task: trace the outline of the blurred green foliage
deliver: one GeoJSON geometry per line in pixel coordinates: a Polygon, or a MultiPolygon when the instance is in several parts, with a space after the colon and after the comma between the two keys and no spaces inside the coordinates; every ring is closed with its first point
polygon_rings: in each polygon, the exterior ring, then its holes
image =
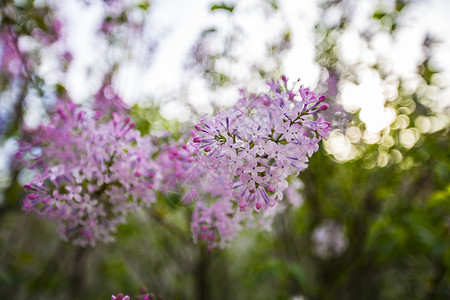
{"type": "Polygon", "coordinates": [[[219,4],[213,4],[211,7],[211,11],[220,10],[224,10],[229,12],[232,13],[234,9],[234,5],[224,4],[226,3],[223,3],[219,4]]]}

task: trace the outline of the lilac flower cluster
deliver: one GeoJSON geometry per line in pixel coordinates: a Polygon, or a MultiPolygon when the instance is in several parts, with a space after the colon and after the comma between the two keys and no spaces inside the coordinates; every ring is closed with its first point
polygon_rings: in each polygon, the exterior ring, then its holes
{"type": "Polygon", "coordinates": [[[325,96],[318,96],[312,91],[302,86],[297,89],[288,87],[287,80],[284,76],[282,82],[269,81],[270,92],[262,95],[248,94],[242,91],[242,97],[233,107],[226,111],[221,112],[212,118],[205,118],[195,126],[198,135],[193,138],[191,143],[196,149],[199,161],[209,170],[216,173],[224,178],[223,184],[233,191],[235,201],[242,212],[251,209],[262,211],[277,204],[283,197],[283,192],[288,186],[287,177],[292,174],[297,174],[307,167],[307,163],[311,155],[318,150],[318,143],[323,138],[327,138],[330,130],[330,123],[324,120],[320,113],[328,108],[328,104],[324,104],[325,96]]]}
{"type": "Polygon", "coordinates": [[[194,241],[203,240],[207,243],[209,251],[214,247],[224,248],[233,240],[239,231],[243,228],[242,223],[248,221],[248,216],[242,213],[237,212],[233,205],[231,190],[222,184],[224,179],[223,176],[213,174],[202,165],[198,163],[197,158],[194,153],[195,149],[179,140],[178,142],[160,143],[161,147],[156,162],[159,167],[159,172],[157,176],[157,190],[164,194],[173,193],[179,194],[182,205],[193,205],[194,209],[192,217],[191,228],[194,241]]]}
{"type": "MultiPolygon", "coordinates": [[[[80,110],[70,101],[61,101],[51,118],[49,125],[42,125],[35,131],[31,132],[31,141],[23,142],[17,155],[30,167],[40,170],[26,187],[30,192],[24,200],[23,210],[35,212],[43,217],[55,220],[58,224],[61,237],[78,245],[94,245],[99,241],[107,242],[112,240],[111,233],[115,231],[118,224],[125,222],[125,216],[136,208],[148,205],[155,200],[155,192],[164,194],[179,193],[182,204],[194,206],[191,225],[194,241],[204,240],[210,248],[227,246],[243,228],[269,229],[274,215],[285,207],[278,202],[287,194],[294,206],[300,205],[301,199],[296,190],[298,186],[288,185],[289,176],[294,175],[306,168],[309,157],[317,150],[319,141],[328,136],[330,125],[319,113],[329,107],[324,102],[325,98],[303,87],[288,88],[286,78],[281,82],[269,82],[270,92],[262,95],[247,94],[242,91],[242,97],[235,106],[211,119],[203,119],[191,132],[191,140],[187,145],[182,140],[174,142],[169,133],[159,137],[141,136],[129,119],[119,113],[124,107],[111,106],[112,120],[100,107],[90,114],[80,110]]],[[[97,97],[108,97],[106,87],[102,88],[97,97]]],[[[113,94],[109,99],[116,99],[113,94]]]]}
{"type": "Polygon", "coordinates": [[[168,141],[165,143],[159,141],[160,148],[158,157],[155,160],[157,165],[159,166],[158,183],[157,189],[164,194],[168,194],[170,192],[178,192],[183,195],[182,204],[188,204],[192,202],[197,194],[196,193],[196,187],[198,186],[201,175],[201,170],[195,168],[194,163],[194,157],[191,147],[190,147],[181,141],[176,142],[168,141]]]}
{"type": "Polygon", "coordinates": [[[212,204],[211,206],[207,207],[205,201],[199,201],[196,206],[192,219],[191,228],[193,234],[194,242],[197,242],[198,239],[204,240],[208,245],[208,249],[210,250],[214,247],[220,247],[222,248],[228,245],[235,237],[240,229],[242,228],[241,223],[245,218],[244,214],[236,213],[232,202],[227,199],[220,199],[212,204]]]}
{"type": "Polygon", "coordinates": [[[205,119],[195,126],[196,130],[192,135],[191,144],[195,150],[197,161],[196,170],[202,170],[199,199],[194,210],[191,227],[195,241],[204,240],[210,250],[214,247],[224,248],[233,240],[239,231],[245,228],[255,228],[259,230],[270,230],[273,217],[286,207],[278,203],[286,194],[292,205],[296,207],[301,204],[302,199],[296,191],[301,185],[297,178],[289,179],[295,183],[288,185],[287,179],[289,175],[296,174],[305,168],[309,157],[317,150],[320,139],[327,137],[330,126],[318,113],[328,108],[323,96],[319,97],[313,92],[301,86],[295,94],[293,88],[287,89],[287,79],[283,78],[283,83],[269,82],[270,92],[264,95],[244,95],[237,104],[226,112],[222,112],[212,119],[205,119]]]}
{"type": "MultiPolygon", "coordinates": [[[[42,18],[40,22],[33,20],[26,23],[21,26],[16,26],[12,23],[2,22],[0,29],[0,74],[3,73],[12,79],[23,78],[33,71],[38,65],[39,59],[39,55],[28,50],[20,45],[19,40],[23,37],[29,37],[39,44],[41,48],[47,48],[61,39],[62,22],[53,15],[49,14],[43,16],[38,14],[26,16],[38,20],[42,18]]],[[[19,20],[23,18],[22,12],[19,8],[12,5],[8,5],[6,10],[2,8],[2,18],[8,19],[19,20]]],[[[41,12],[46,11],[44,8],[41,12]]]]}
{"type": "Polygon", "coordinates": [[[274,216],[285,208],[283,205],[279,205],[263,212],[254,213],[253,211],[249,210],[242,212],[236,209],[235,204],[232,197],[218,198],[213,202],[208,205],[206,200],[199,200],[196,204],[192,218],[191,229],[194,241],[203,240],[208,246],[208,251],[215,247],[222,248],[227,247],[233,240],[241,230],[252,228],[259,231],[270,231],[274,216]]]}
{"type": "Polygon", "coordinates": [[[88,116],[86,112],[80,111],[72,102],[61,102],[48,125],[41,125],[32,135],[31,142],[22,142],[18,156],[22,156],[31,168],[38,168],[40,172],[35,175],[30,183],[25,186],[30,192],[24,200],[23,211],[32,211],[43,217],[55,220],[58,225],[58,230],[63,240],[70,240],[79,246],[94,245],[99,241],[107,242],[112,240],[111,233],[115,231],[118,224],[125,222],[125,215],[143,205],[148,205],[154,201],[153,186],[157,167],[152,160],[153,147],[150,139],[142,137],[127,117],[114,113],[112,120],[102,123],[88,116]]]}
{"type": "Polygon", "coordinates": [[[236,210],[233,203],[233,195],[232,190],[223,185],[224,177],[210,172],[203,165],[199,163],[192,146],[185,144],[182,140],[175,142],[163,141],[159,139],[157,143],[160,147],[159,154],[154,160],[159,167],[159,171],[156,176],[155,189],[164,194],[175,193],[179,195],[182,205],[193,205],[194,210],[192,216],[191,228],[194,242],[201,240],[205,241],[210,251],[214,247],[224,248],[235,238],[241,229],[261,223],[259,219],[265,219],[264,214],[253,215],[246,212],[242,213],[236,210]]]}

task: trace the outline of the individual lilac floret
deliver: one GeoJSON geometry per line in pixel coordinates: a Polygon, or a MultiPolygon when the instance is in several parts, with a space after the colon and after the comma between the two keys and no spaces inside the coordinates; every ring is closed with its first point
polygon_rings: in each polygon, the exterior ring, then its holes
{"type": "Polygon", "coordinates": [[[72,102],[62,102],[58,106],[48,125],[41,125],[36,131],[30,132],[31,142],[23,142],[17,155],[27,162],[28,166],[39,171],[25,187],[29,193],[24,200],[22,209],[28,212],[32,211],[43,217],[56,221],[61,238],[82,246],[89,245],[93,246],[98,242],[108,242],[113,240],[112,234],[116,229],[118,224],[124,223],[127,214],[139,207],[147,205],[154,201],[153,189],[155,182],[154,178],[158,168],[151,160],[153,153],[151,140],[140,136],[130,119],[114,113],[112,120],[102,123],[95,119],[88,117],[86,112],[80,111],[72,102]]]}
{"type": "Polygon", "coordinates": [[[235,201],[242,212],[250,208],[262,212],[282,199],[284,190],[289,186],[285,178],[292,174],[297,174],[306,168],[310,156],[318,150],[320,140],[329,136],[330,124],[319,114],[328,108],[328,104],[324,103],[326,96],[318,96],[312,91],[302,86],[297,89],[288,87],[287,80],[284,76],[282,82],[269,81],[270,92],[260,95],[248,94],[242,91],[242,96],[234,106],[226,111],[221,112],[212,118],[205,118],[195,126],[197,134],[190,143],[195,147],[200,162],[208,169],[225,177],[224,185],[228,186],[233,190],[235,201]]]}

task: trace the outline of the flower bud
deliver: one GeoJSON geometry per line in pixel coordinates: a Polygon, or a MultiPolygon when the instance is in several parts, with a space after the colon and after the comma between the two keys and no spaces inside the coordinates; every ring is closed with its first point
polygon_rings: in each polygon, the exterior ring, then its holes
{"type": "Polygon", "coordinates": [[[323,111],[329,108],[329,105],[325,103],[324,104],[320,106],[319,110],[322,110],[323,111]]]}

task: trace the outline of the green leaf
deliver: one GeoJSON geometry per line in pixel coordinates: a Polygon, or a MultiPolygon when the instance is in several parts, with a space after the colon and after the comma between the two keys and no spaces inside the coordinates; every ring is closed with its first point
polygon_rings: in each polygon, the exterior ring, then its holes
{"type": "Polygon", "coordinates": [[[386,16],[386,12],[382,11],[378,11],[374,12],[374,13],[372,17],[376,19],[380,20],[384,17],[386,16]]]}
{"type": "Polygon", "coordinates": [[[211,27],[211,28],[206,29],[202,32],[201,36],[203,37],[209,35],[209,34],[217,32],[217,29],[215,27],[211,27]]]}
{"type": "Polygon", "coordinates": [[[147,1],[143,1],[136,6],[142,10],[147,11],[150,6],[150,3],[147,1]]]}
{"type": "Polygon", "coordinates": [[[400,0],[396,0],[395,5],[395,9],[397,12],[401,12],[409,3],[408,1],[400,0]]]}
{"type": "Polygon", "coordinates": [[[279,9],[279,5],[277,0],[267,0],[267,1],[271,6],[274,10],[278,10],[279,9]]]}
{"type": "Polygon", "coordinates": [[[231,13],[232,13],[235,7],[234,5],[230,5],[223,3],[219,4],[213,4],[211,7],[211,11],[220,10],[225,10],[231,13]]]}
{"type": "Polygon", "coordinates": [[[67,91],[64,85],[63,85],[59,83],[55,84],[55,86],[56,94],[60,97],[61,97],[67,93],[67,91]]]}

